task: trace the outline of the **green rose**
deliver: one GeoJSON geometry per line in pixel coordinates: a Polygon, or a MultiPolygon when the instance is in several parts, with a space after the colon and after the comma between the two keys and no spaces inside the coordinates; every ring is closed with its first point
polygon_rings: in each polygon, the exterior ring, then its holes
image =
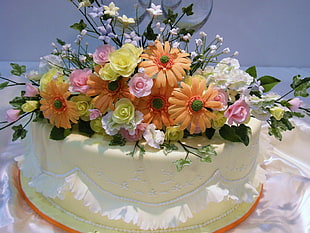
{"type": "Polygon", "coordinates": [[[171,127],[167,127],[166,129],[165,136],[165,140],[170,141],[178,141],[182,139],[184,135],[184,131],[179,129],[181,128],[178,126],[173,126],[171,127]]]}
{"type": "Polygon", "coordinates": [[[91,97],[87,96],[80,94],[82,95],[74,96],[70,99],[73,102],[75,102],[80,116],[82,120],[87,121],[89,121],[90,112],[88,111],[91,107],[91,105],[90,103],[92,99],[91,97]]]}
{"type": "Polygon", "coordinates": [[[114,112],[113,113],[112,118],[113,122],[117,123],[118,124],[128,124],[133,118],[135,113],[135,109],[134,106],[129,99],[125,98],[123,99],[121,99],[116,103],[114,112]]]}
{"type": "Polygon", "coordinates": [[[90,126],[92,130],[96,133],[100,134],[104,133],[104,129],[103,129],[101,121],[101,117],[99,117],[95,119],[90,121],[90,126]]]}
{"type": "Polygon", "coordinates": [[[39,105],[39,102],[37,101],[26,101],[26,103],[24,103],[21,107],[24,112],[31,112],[37,109],[39,105]]]}
{"type": "Polygon", "coordinates": [[[211,125],[213,129],[220,129],[226,122],[227,118],[225,117],[224,116],[224,112],[220,112],[220,111],[218,112],[214,112],[216,116],[216,118],[211,121],[211,125]]]}
{"type": "Polygon", "coordinates": [[[119,74],[115,72],[115,71],[111,69],[111,65],[112,64],[108,63],[103,66],[105,67],[102,67],[99,71],[99,77],[103,79],[103,80],[107,80],[114,81],[119,77],[119,74]]]}
{"type": "Polygon", "coordinates": [[[284,109],[280,107],[275,106],[275,107],[270,108],[270,112],[273,117],[275,117],[276,120],[281,120],[283,118],[284,114],[284,109]]]}
{"type": "Polygon", "coordinates": [[[40,83],[39,90],[42,91],[44,90],[47,84],[48,83],[55,78],[58,78],[58,82],[63,82],[63,75],[59,72],[60,71],[54,68],[53,68],[49,70],[44,74],[43,74],[40,80],[40,83]]]}
{"type": "Polygon", "coordinates": [[[137,65],[140,61],[140,56],[142,52],[142,48],[138,48],[133,45],[128,43],[128,44],[123,45],[120,49],[114,51],[109,54],[110,67],[113,71],[121,76],[125,77],[129,77],[134,71],[137,65]]]}

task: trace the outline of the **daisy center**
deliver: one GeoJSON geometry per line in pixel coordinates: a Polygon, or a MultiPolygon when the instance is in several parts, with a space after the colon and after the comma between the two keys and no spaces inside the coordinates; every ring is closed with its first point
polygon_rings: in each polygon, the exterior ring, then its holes
{"type": "Polygon", "coordinates": [[[164,101],[160,98],[154,98],[152,102],[152,107],[158,110],[162,109],[164,105],[164,101]]]}
{"type": "Polygon", "coordinates": [[[170,59],[168,56],[164,55],[160,57],[160,62],[164,64],[168,63],[170,59]]]}
{"type": "Polygon", "coordinates": [[[55,109],[59,110],[60,109],[63,107],[63,103],[60,99],[56,99],[54,102],[54,105],[55,109]]]}
{"type": "Polygon", "coordinates": [[[108,83],[108,89],[113,92],[117,90],[119,86],[117,81],[112,81],[108,83]]]}
{"type": "Polygon", "coordinates": [[[190,109],[195,112],[196,112],[200,111],[203,107],[203,100],[198,97],[194,97],[190,102],[190,109]]]}

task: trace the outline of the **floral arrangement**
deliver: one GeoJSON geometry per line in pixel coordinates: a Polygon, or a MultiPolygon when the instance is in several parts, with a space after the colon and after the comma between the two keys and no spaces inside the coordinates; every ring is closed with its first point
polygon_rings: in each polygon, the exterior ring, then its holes
{"type": "Polygon", "coordinates": [[[119,16],[120,9],[112,2],[108,5],[101,4],[96,0],[70,0],[82,14],[84,18],[70,27],[79,31],[75,44],[76,48],[60,39],[56,43],[52,43],[54,50],[51,54],[42,58],[38,71],[25,72],[27,67],[12,63],[12,74],[26,80],[22,82],[2,77],[1,89],[19,85],[26,86],[20,95],[9,102],[13,108],[7,111],[7,119],[1,129],[13,125],[13,140],[25,138],[27,131],[26,126],[32,121],[46,121],[53,125],[50,138],[56,140],[62,140],[71,133],[77,131],[88,136],[95,134],[110,135],[111,145],[124,145],[127,141],[136,142],[134,149],[129,154],[133,156],[138,150],[141,155],[146,151],[142,140],[152,147],[163,150],[167,153],[178,148],[179,143],[187,153],[185,158],[175,162],[179,170],[191,163],[189,154],[196,155],[206,162],[211,162],[211,156],[216,155],[213,147],[209,145],[198,148],[189,147],[181,142],[181,138],[198,135],[204,135],[211,139],[216,132],[226,140],[248,144],[250,129],[246,124],[252,116],[269,124],[269,134],[281,140],[281,132],[295,128],[290,122],[291,117],[302,117],[309,114],[310,110],[302,106],[302,102],[297,96],[309,96],[307,91],[310,86],[310,78],[293,77],[291,88],[296,98],[286,99],[270,91],[280,80],[270,76],[258,77],[254,66],[242,71],[236,57],[238,53],[230,54],[229,48],[222,49],[224,39],[218,35],[210,42],[205,32],[198,33],[197,38],[193,40],[194,30],[180,27],[179,23],[182,18],[193,14],[193,4],[183,8],[181,15],[169,9],[165,18],[161,17],[163,13],[160,5],[151,4],[147,10],[151,18],[143,29],[138,16],[139,7],[136,7],[136,17],[119,16]],[[81,43],[87,35],[102,42],[95,51],[88,51],[88,44],[81,43]],[[30,119],[24,124],[15,124],[26,116],[30,119]],[[195,48],[189,51],[192,40],[195,48]]]}

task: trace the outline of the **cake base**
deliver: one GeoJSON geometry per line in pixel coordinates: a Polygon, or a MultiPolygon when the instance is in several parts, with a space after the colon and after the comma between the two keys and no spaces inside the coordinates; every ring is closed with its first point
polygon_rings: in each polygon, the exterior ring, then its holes
{"type": "Polygon", "coordinates": [[[237,204],[228,212],[223,214],[223,215],[213,219],[194,227],[171,228],[164,230],[157,230],[151,231],[118,229],[114,227],[106,226],[98,224],[93,224],[86,219],[82,219],[66,211],[64,211],[49,199],[38,193],[35,189],[28,186],[28,179],[26,178],[18,171],[20,192],[30,207],[45,220],[65,231],[72,233],[84,233],[97,231],[101,233],[115,233],[124,232],[131,233],[148,232],[159,233],[164,232],[187,233],[192,233],[195,228],[195,232],[212,233],[210,232],[220,233],[225,232],[236,226],[250,216],[257,206],[262,195],[263,185],[260,186],[258,191],[260,193],[252,203],[245,203],[237,204]]]}

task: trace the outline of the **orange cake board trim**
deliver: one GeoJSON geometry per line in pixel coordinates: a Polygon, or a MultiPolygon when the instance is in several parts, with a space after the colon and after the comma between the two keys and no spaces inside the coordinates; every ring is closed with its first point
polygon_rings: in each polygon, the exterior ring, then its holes
{"type": "MultiPolygon", "coordinates": [[[[48,222],[57,227],[65,231],[72,233],[84,233],[71,228],[57,221],[43,213],[35,206],[27,196],[22,188],[20,171],[18,168],[18,175],[17,173],[18,179],[18,186],[21,194],[24,199],[29,206],[41,217],[48,222]]],[[[241,223],[249,217],[256,208],[263,194],[263,185],[262,185],[260,193],[256,200],[249,210],[243,216],[232,223],[224,227],[213,232],[214,233],[223,233],[235,227],[241,223]]]]}

